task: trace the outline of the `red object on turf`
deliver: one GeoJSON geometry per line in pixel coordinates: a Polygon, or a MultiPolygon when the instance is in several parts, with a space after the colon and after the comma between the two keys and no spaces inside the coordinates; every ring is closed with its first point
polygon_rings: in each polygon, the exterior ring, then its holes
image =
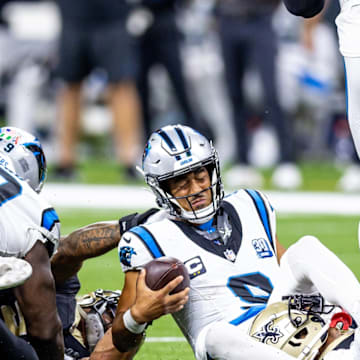
{"type": "Polygon", "coordinates": [[[145,263],[146,275],[145,280],[148,287],[153,290],[158,290],[162,288],[168,284],[172,280],[181,274],[184,278],[183,281],[169,294],[174,294],[179,292],[183,290],[187,287],[189,287],[190,281],[189,275],[187,270],[184,264],[179,260],[175,258],[171,257],[165,257],[165,256],[153,260],[146,264],[145,263]]]}

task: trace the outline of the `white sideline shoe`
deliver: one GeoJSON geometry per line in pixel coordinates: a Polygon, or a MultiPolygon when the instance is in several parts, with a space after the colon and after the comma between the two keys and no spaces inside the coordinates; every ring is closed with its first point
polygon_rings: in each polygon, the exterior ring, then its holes
{"type": "Polygon", "coordinates": [[[232,189],[243,188],[258,188],[262,187],[263,183],[263,178],[260,172],[248,165],[236,165],[226,172],[224,177],[224,181],[226,186],[232,189]]]}
{"type": "Polygon", "coordinates": [[[11,288],[22,284],[31,276],[32,272],[32,267],[27,261],[13,257],[0,257],[0,290],[11,288]]]}
{"type": "Polygon", "coordinates": [[[273,185],[277,188],[284,190],[294,190],[298,188],[302,185],[302,176],[299,169],[296,164],[292,163],[284,163],[277,166],[272,176],[271,181],[273,185]]]}
{"type": "Polygon", "coordinates": [[[360,166],[358,165],[352,165],[348,167],[347,168],[343,175],[340,179],[337,184],[337,187],[341,190],[347,192],[353,192],[360,191],[360,166]]]}

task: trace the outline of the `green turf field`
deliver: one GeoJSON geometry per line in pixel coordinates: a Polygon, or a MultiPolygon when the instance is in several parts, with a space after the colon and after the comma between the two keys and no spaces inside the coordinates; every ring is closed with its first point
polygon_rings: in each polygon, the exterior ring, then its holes
{"type": "MultiPolygon", "coordinates": [[[[316,235],[320,240],[340,257],[354,272],[360,280],[360,251],[357,245],[357,235],[358,217],[309,215],[307,216],[278,216],[278,239],[284,246],[288,246],[302,236],[308,234],[316,235]]],[[[116,250],[113,251],[99,258],[88,260],[84,265],[79,275],[82,284],[81,293],[85,293],[99,287],[111,289],[122,288],[123,275],[119,264],[116,250]]],[[[187,360],[194,359],[190,348],[186,342],[172,342],[168,343],[152,342],[146,342],[136,357],[139,360],[187,360]]],[[[58,211],[62,224],[62,233],[65,234],[76,228],[96,221],[117,219],[127,212],[102,211],[66,210],[61,209],[58,211]]],[[[147,333],[147,337],[180,337],[181,335],[171,317],[167,316],[154,322],[147,333]]]]}

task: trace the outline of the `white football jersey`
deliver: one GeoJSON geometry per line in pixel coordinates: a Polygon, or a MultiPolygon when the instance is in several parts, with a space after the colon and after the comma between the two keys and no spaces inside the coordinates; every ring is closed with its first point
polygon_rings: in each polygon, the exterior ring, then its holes
{"type": "Polygon", "coordinates": [[[336,19],[336,22],[339,40],[339,45],[340,51],[343,56],[352,57],[360,57],[360,0],[339,0],[340,5],[341,9],[339,14],[336,19]]]}
{"type": "Polygon", "coordinates": [[[12,256],[22,258],[27,254],[38,240],[44,243],[50,255],[51,256],[57,248],[60,234],[60,224],[58,216],[55,211],[45,200],[41,195],[37,193],[22,179],[18,177],[4,166],[0,166],[0,256],[12,256]]]}
{"type": "Polygon", "coordinates": [[[189,271],[190,279],[190,291],[189,300],[184,309],[174,315],[175,320],[193,347],[200,330],[209,323],[219,320],[224,320],[236,326],[248,326],[246,320],[250,319],[263,309],[268,299],[279,272],[279,268],[276,255],[275,224],[275,213],[268,201],[260,192],[252,190],[241,190],[226,197],[221,205],[229,217],[232,228],[232,233],[226,244],[218,245],[200,235],[192,226],[184,222],[165,219],[145,224],[131,229],[122,236],[119,245],[119,257],[124,271],[136,269],[154,258],[165,256],[175,257],[183,262],[189,271]]]}

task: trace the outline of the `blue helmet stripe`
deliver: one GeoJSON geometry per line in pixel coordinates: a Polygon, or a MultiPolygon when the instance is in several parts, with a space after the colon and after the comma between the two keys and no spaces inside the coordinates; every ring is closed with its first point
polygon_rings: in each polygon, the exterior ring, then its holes
{"type": "Polygon", "coordinates": [[[268,214],[264,201],[258,192],[254,190],[246,189],[245,191],[247,192],[252,199],[255,205],[265,230],[269,240],[270,241],[273,248],[275,249],[274,242],[271,232],[270,227],[270,223],[268,214]]]}
{"type": "Polygon", "coordinates": [[[167,144],[171,150],[175,152],[177,150],[176,147],[173,142],[167,134],[161,129],[160,128],[157,132],[167,144]]]}
{"type": "Polygon", "coordinates": [[[182,130],[180,128],[176,127],[175,126],[175,130],[180,139],[185,150],[189,149],[189,146],[187,141],[182,130]]]}
{"type": "Polygon", "coordinates": [[[164,256],[164,254],[162,250],[151,233],[148,230],[141,226],[137,226],[133,228],[129,231],[137,235],[142,241],[148,249],[154,258],[158,258],[164,256]]]}

